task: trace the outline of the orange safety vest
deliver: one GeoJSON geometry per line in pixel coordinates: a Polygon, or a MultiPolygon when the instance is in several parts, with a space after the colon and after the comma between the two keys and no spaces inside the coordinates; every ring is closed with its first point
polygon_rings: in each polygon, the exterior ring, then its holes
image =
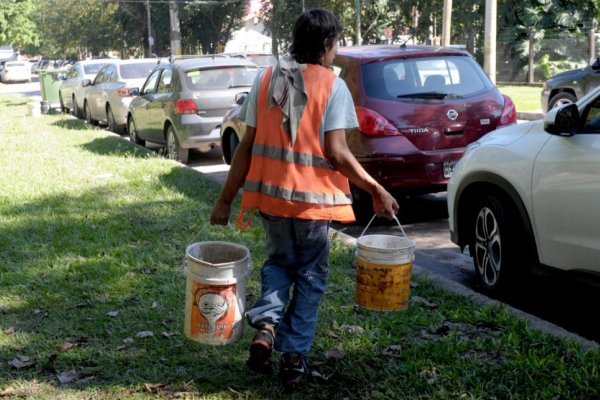
{"type": "Polygon", "coordinates": [[[257,209],[262,212],[276,216],[315,220],[334,220],[342,222],[354,222],[355,218],[351,205],[351,196],[347,178],[335,169],[327,159],[321,145],[319,133],[323,115],[336,77],[330,70],[318,65],[309,64],[303,73],[308,101],[299,123],[296,141],[292,146],[289,134],[282,127],[282,111],[277,105],[269,107],[268,90],[273,68],[266,70],[259,87],[257,106],[256,134],[252,150],[251,164],[244,184],[240,214],[237,221],[239,227],[244,227],[243,216],[245,211],[257,209]]]}

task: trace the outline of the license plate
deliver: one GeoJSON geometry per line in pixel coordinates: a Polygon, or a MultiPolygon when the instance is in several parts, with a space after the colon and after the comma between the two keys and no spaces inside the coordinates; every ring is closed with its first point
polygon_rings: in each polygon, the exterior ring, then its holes
{"type": "Polygon", "coordinates": [[[455,160],[448,160],[443,162],[443,176],[448,179],[451,178],[456,164],[458,162],[455,160]]]}

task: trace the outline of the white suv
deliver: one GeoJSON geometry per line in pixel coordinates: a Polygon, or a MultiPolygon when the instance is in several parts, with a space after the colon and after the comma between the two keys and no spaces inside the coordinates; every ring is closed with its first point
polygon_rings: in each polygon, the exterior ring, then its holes
{"type": "Polygon", "coordinates": [[[600,276],[600,87],[577,102],[549,112],[544,119],[499,129],[488,134],[470,145],[456,168],[448,186],[449,222],[452,240],[462,248],[468,246],[473,257],[476,274],[484,289],[492,291],[502,289],[535,266],[549,267],[559,270],[590,273],[600,276]]]}

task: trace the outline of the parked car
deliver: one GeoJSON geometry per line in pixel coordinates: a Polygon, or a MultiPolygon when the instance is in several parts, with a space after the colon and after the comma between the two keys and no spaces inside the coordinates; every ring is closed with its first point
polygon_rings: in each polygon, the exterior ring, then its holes
{"type": "Polygon", "coordinates": [[[8,82],[31,82],[31,68],[28,62],[24,61],[6,61],[3,67],[0,71],[0,81],[5,83],[8,82]]]}
{"type": "Polygon", "coordinates": [[[233,101],[235,107],[226,113],[223,118],[223,122],[220,129],[221,145],[223,159],[226,164],[230,165],[232,161],[233,155],[243,136],[246,128],[245,121],[245,113],[246,109],[243,105],[247,98],[249,92],[239,92],[234,96],[233,101]]]}
{"type": "Polygon", "coordinates": [[[253,63],[244,59],[224,57],[195,58],[166,64],[159,64],[150,75],[139,92],[139,96],[131,102],[127,120],[130,141],[143,145],[147,141],[166,144],[166,155],[185,163],[188,159],[190,148],[205,151],[220,145],[220,129],[225,113],[234,107],[232,100],[236,92],[249,90],[258,71],[258,67],[253,63]]]}
{"type": "Polygon", "coordinates": [[[555,75],[551,77],[544,83],[541,95],[541,106],[544,113],[553,108],[573,103],[600,85],[600,58],[596,58],[588,67],[566,71],[555,75]]]}
{"type": "Polygon", "coordinates": [[[468,246],[474,262],[476,274],[483,288],[491,291],[505,289],[539,266],[576,273],[590,273],[600,276],[600,202],[596,201],[600,194],[600,151],[597,144],[600,139],[600,87],[576,103],[550,110],[544,119],[500,129],[487,135],[470,145],[461,161],[457,165],[448,187],[449,223],[452,241],[463,248],[468,246]]]}
{"type": "MultiPolygon", "coordinates": [[[[469,53],[461,49],[426,46],[405,46],[378,45],[339,48],[333,63],[333,69],[346,83],[353,97],[359,122],[359,128],[347,132],[348,146],[362,166],[389,191],[396,194],[430,193],[444,191],[456,163],[462,156],[467,145],[496,128],[516,123],[516,110],[511,99],[501,94],[469,53]]],[[[355,214],[360,221],[372,216],[371,196],[351,184],[355,214]]],[[[227,123],[232,114],[225,118],[223,135],[223,149],[233,142],[232,132],[239,137],[243,134],[227,123]]]]}
{"type": "Polygon", "coordinates": [[[110,59],[95,59],[93,60],[86,60],[77,62],[69,68],[69,69],[62,77],[63,81],[59,89],[59,96],[61,108],[64,112],[70,112],[79,118],[84,118],[84,100],[86,88],[82,87],[82,82],[86,79],[93,80],[101,67],[114,60],[110,59]]]}
{"type": "Polygon", "coordinates": [[[50,61],[49,60],[41,59],[33,65],[32,66],[32,73],[37,73],[41,70],[47,69],[50,65],[50,61]]]}
{"type": "Polygon", "coordinates": [[[109,130],[119,133],[123,131],[126,126],[128,109],[133,97],[130,88],[139,88],[157,64],[157,59],[130,59],[126,60],[113,60],[101,67],[93,81],[84,78],[81,85],[86,88],[83,106],[86,121],[91,124],[106,123],[109,130]]]}

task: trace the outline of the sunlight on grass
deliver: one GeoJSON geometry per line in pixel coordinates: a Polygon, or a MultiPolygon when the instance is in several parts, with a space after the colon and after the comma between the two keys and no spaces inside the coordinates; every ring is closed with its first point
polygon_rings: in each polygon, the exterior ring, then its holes
{"type": "MultiPolygon", "coordinates": [[[[247,349],[253,333],[248,327],[241,341],[219,347],[194,343],[183,336],[185,292],[185,248],[196,241],[222,240],[244,244],[250,249],[253,267],[246,290],[248,307],[260,294],[260,269],[265,257],[262,227],[255,214],[252,227],[244,231],[208,224],[210,210],[221,188],[193,170],[162,158],[102,129],[91,128],[67,115],[26,116],[26,100],[0,96],[0,111],[4,119],[0,134],[0,188],[0,397],[38,399],[154,399],[159,398],[216,399],[269,399],[292,398],[329,399],[374,399],[593,398],[598,395],[600,352],[533,330],[503,307],[481,305],[447,292],[423,278],[415,277],[411,293],[436,305],[432,308],[413,303],[403,312],[374,312],[354,305],[354,251],[335,238],[331,244],[329,287],[320,310],[320,319],[310,359],[314,373],[299,393],[286,395],[275,376],[257,376],[246,370],[247,349]],[[325,353],[333,348],[343,351],[343,359],[329,359],[325,353]],[[149,337],[136,336],[141,332],[153,332],[149,337]]],[[[239,212],[239,200],[233,204],[233,217],[239,212]]]]}

